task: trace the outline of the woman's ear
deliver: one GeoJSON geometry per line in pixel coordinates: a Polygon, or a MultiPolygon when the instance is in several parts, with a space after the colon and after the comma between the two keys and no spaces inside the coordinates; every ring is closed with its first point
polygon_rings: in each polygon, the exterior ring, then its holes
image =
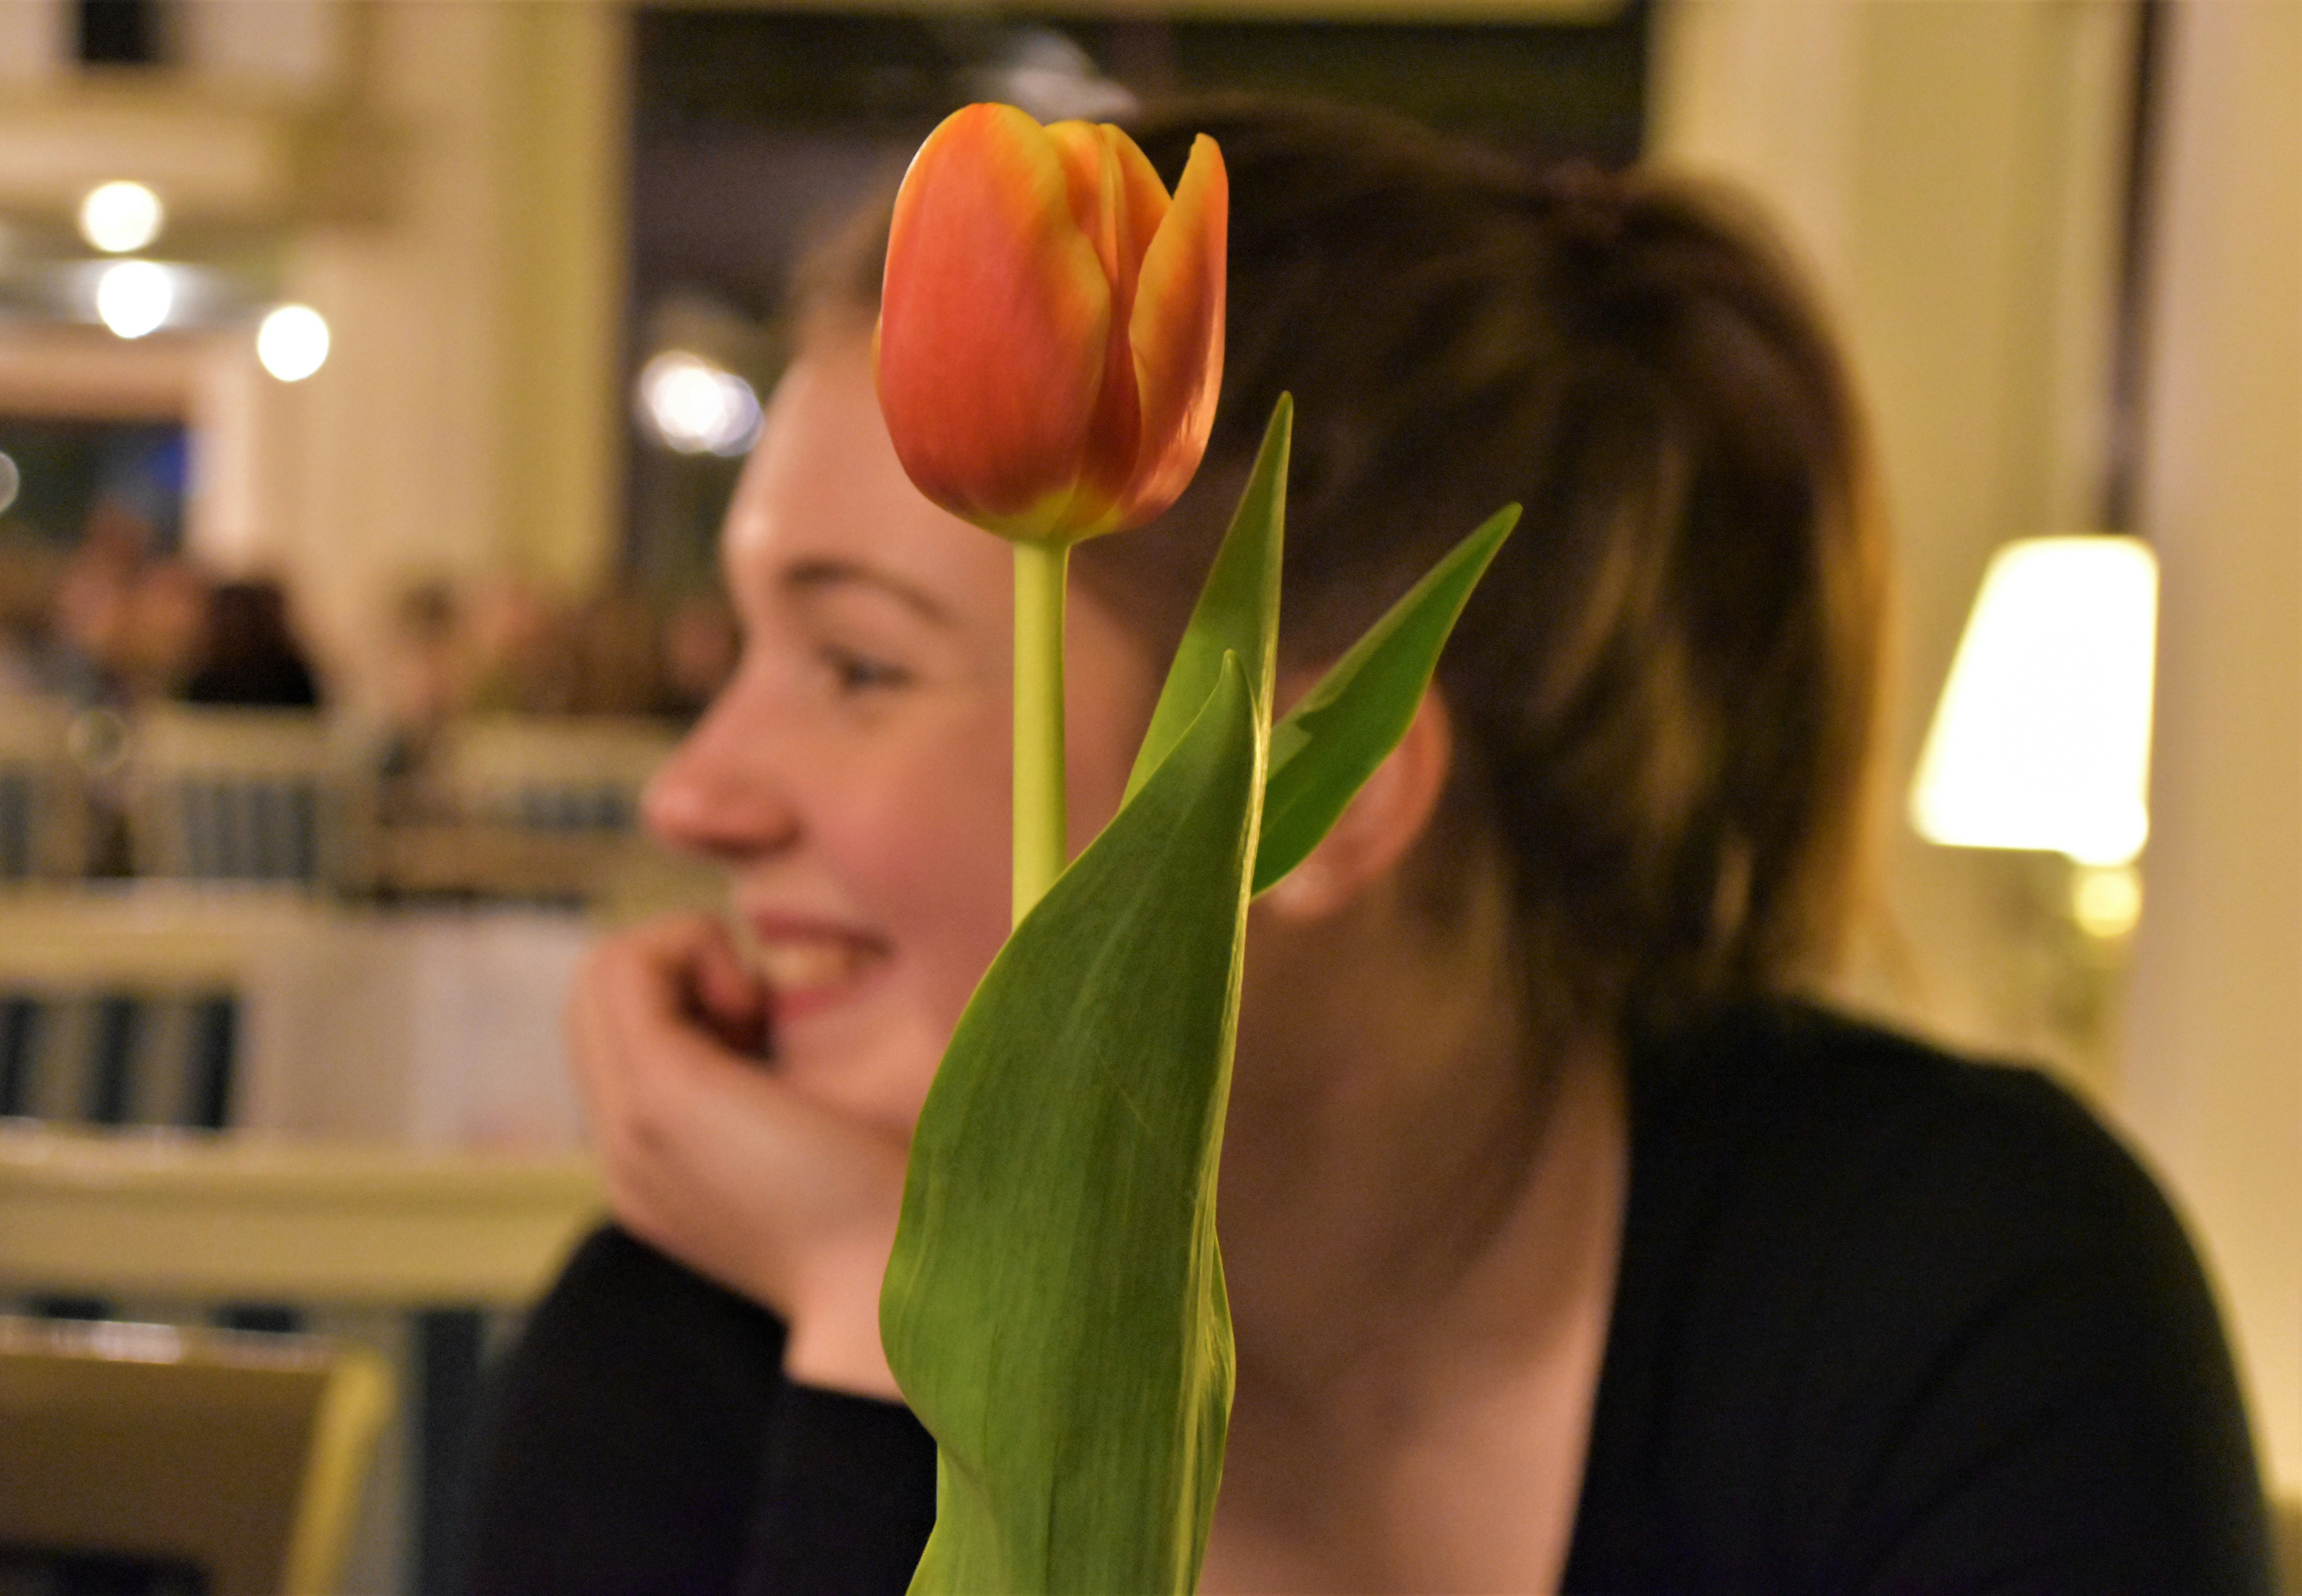
{"type": "Polygon", "coordinates": [[[1397,746],[1368,777],[1319,844],[1290,873],[1264,893],[1261,901],[1283,920],[1308,922],[1335,914],[1397,866],[1424,833],[1436,810],[1451,769],[1451,723],[1442,698],[1435,686],[1426,689],[1410,725],[1397,746]]]}

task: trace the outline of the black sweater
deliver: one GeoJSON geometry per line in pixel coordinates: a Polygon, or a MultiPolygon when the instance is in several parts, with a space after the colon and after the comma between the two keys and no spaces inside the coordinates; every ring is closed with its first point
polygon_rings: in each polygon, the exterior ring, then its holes
{"type": "MultiPolygon", "coordinates": [[[[2209,1293],[2184,1235],[2147,1174],[2073,1100],[2036,1073],[1960,1062],[1904,1039],[1797,1007],[1742,1012],[1632,1064],[1630,1190],[1617,1291],[1564,1589],[1595,1596],[1892,1592],[2268,1592],[2273,1589],[2263,1505],[2237,1386],[2209,1293]]],[[[902,1592],[933,1518],[933,1444],[902,1407],[794,1386],[779,1376],[782,1329],[774,1318],[610,1228],[586,1241],[499,1373],[482,1452],[470,1536],[474,1596],[902,1592]]]]}

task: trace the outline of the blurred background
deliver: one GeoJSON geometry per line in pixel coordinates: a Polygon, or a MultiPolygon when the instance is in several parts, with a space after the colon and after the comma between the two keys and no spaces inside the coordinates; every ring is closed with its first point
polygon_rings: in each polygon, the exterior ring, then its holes
{"type": "Polygon", "coordinates": [[[731,667],[735,643],[712,538],[787,344],[781,280],[794,254],[966,99],[1096,117],[1170,91],[1253,87],[1373,102],[1538,156],[1668,163],[1740,183],[1787,230],[1853,350],[1899,548],[1900,613],[1872,916],[1842,998],[1966,1048],[2042,1061],[2096,1103],[2162,1172],[2217,1273],[2273,1482],[2302,1488],[2302,8],[2286,0],[1086,0],[1053,7],[644,5],[609,0],[0,0],[0,1298],[45,1322],[109,1316],[324,1331],[382,1350],[399,1387],[351,1528],[346,1589],[431,1589],[451,1552],[447,1502],[480,1358],[596,1203],[561,1071],[557,1015],[573,960],[596,927],[711,890],[634,832],[638,785],[731,667]]]}

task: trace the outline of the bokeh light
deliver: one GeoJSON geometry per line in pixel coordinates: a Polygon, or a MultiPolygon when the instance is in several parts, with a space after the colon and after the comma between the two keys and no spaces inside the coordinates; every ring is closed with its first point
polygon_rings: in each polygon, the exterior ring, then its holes
{"type": "Polygon", "coordinates": [[[82,201],[79,215],[80,231],[91,247],[107,253],[124,253],[142,248],[157,238],[165,221],[165,209],[156,194],[143,184],[129,181],[111,181],[92,189],[82,201]]]}
{"type": "Polygon", "coordinates": [[[642,417],[663,444],[680,453],[710,453],[725,457],[739,456],[750,448],[758,433],[761,412],[756,393],[747,381],[702,357],[684,350],[668,350],[651,358],[639,375],[638,392],[642,417]]]}
{"type": "Polygon", "coordinates": [[[272,375],[286,383],[300,381],[316,372],[325,361],[332,343],[327,321],[307,306],[290,304],[276,307],[265,317],[257,332],[256,348],[260,362],[272,375]]]}
{"type": "Polygon", "coordinates": [[[166,268],[150,261],[132,260],[115,264],[105,269],[96,289],[96,306],[101,320],[114,333],[127,340],[143,337],[165,323],[174,301],[173,285],[166,268]]]}
{"type": "Polygon", "coordinates": [[[2138,871],[2130,864],[2100,867],[2080,867],[2074,874],[2071,895],[2071,915],[2081,929],[2090,936],[2108,941],[2131,933],[2138,923],[2142,909],[2142,892],[2138,871]]]}

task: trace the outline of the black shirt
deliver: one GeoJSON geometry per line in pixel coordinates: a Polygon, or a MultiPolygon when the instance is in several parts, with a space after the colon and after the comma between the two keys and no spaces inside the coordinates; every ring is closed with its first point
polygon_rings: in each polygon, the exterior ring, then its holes
{"type": "MultiPolygon", "coordinates": [[[[1801,1007],[1736,1012],[1632,1063],[1630,1181],[1617,1285],[1564,1589],[1593,1596],[1890,1592],[2267,1592],[2274,1589],[2262,1499],[2237,1386],[2209,1293],[2179,1225],[2146,1173],[2068,1095],[2033,1072],[1961,1062],[1912,1042],[1801,1007]]],[[[471,1543],[475,1595],[902,1592],[933,1517],[933,1444],[902,1407],[793,1386],[779,1375],[782,1332],[776,1320],[610,1228],[587,1240],[500,1372],[483,1449],[471,1543]]]]}

